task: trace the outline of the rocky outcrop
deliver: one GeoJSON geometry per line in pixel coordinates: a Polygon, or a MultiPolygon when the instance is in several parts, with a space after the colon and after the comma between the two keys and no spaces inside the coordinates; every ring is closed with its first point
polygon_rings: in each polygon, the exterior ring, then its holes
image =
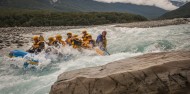
{"type": "Polygon", "coordinates": [[[103,66],[96,67],[77,70],[66,72],[60,75],[57,81],[53,84],[51,89],[50,94],[190,94],[190,50],[185,52],[171,52],[153,53],[122,60],[113,62],[103,66]]]}

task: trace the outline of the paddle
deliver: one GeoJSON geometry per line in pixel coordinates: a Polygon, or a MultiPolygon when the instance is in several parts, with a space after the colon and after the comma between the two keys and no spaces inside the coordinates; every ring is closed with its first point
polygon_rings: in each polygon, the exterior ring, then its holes
{"type": "Polygon", "coordinates": [[[106,49],[105,51],[109,56],[110,54],[106,49]]]}

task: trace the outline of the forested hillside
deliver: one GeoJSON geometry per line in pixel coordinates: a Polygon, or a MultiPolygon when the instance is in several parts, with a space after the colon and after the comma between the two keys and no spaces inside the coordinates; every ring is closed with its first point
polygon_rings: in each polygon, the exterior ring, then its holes
{"type": "Polygon", "coordinates": [[[161,19],[166,19],[179,18],[190,18],[190,2],[177,9],[170,12],[166,13],[160,17],[158,18],[161,19]]]}
{"type": "Polygon", "coordinates": [[[6,27],[21,26],[25,27],[26,26],[67,26],[86,25],[97,25],[102,24],[119,23],[124,23],[138,21],[142,21],[147,20],[146,18],[139,15],[137,15],[126,13],[105,12],[82,12],[55,12],[47,11],[21,10],[10,9],[8,10],[1,11],[0,18],[0,27],[6,27]]]}
{"type": "Polygon", "coordinates": [[[40,10],[46,10],[64,12],[124,12],[136,14],[141,15],[147,18],[156,18],[167,12],[166,10],[153,6],[139,5],[120,3],[107,3],[99,2],[92,0],[56,0],[58,1],[56,2],[52,2],[54,1],[52,0],[0,0],[0,8],[13,8],[21,9],[40,10]]]}

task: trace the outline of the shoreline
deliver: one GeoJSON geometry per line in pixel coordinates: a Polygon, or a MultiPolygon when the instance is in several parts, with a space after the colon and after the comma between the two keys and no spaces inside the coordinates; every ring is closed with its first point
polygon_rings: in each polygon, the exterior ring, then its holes
{"type": "Polygon", "coordinates": [[[134,27],[139,28],[146,28],[159,27],[173,25],[188,24],[190,22],[190,18],[176,18],[174,19],[160,20],[147,21],[137,22],[120,24],[116,25],[116,27],[121,27],[136,28],[134,27]]]}

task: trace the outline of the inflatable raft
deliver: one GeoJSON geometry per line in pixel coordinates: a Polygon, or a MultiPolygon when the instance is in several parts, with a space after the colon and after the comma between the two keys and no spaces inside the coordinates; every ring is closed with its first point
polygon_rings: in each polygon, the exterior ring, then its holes
{"type": "Polygon", "coordinates": [[[39,64],[39,60],[35,60],[34,58],[35,54],[33,54],[20,50],[12,50],[14,51],[10,51],[9,56],[11,58],[19,57],[25,59],[25,61],[23,65],[24,68],[26,68],[30,65],[38,65],[39,64]]]}

